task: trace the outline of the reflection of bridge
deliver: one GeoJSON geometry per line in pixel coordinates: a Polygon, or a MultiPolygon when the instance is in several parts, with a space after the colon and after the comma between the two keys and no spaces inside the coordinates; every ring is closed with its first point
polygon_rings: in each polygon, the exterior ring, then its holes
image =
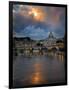
{"type": "MultiPolygon", "coordinates": [[[[64,44],[63,43],[59,43],[59,44],[50,45],[45,47],[29,47],[31,48],[27,47],[26,48],[24,47],[18,47],[16,51],[16,53],[29,54],[38,54],[36,53],[40,54],[44,54],[48,52],[49,50],[54,51],[60,51],[60,48],[64,48],[64,44]]],[[[14,49],[14,51],[15,51],[15,50],[14,49]]]]}

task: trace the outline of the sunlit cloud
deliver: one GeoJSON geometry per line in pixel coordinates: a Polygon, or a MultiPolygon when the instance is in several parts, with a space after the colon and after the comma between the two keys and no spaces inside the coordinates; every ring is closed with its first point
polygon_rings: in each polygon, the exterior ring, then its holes
{"type": "Polygon", "coordinates": [[[50,7],[42,6],[44,7],[40,6],[26,5],[20,5],[16,4],[18,5],[13,5],[13,24],[14,28],[13,29],[18,32],[22,32],[23,30],[24,35],[25,33],[27,37],[28,36],[33,38],[38,37],[36,38],[41,39],[41,36],[43,40],[47,34],[47,33],[51,31],[55,33],[55,36],[57,32],[57,36],[64,36],[65,24],[64,26],[65,20],[65,9],[60,7],[50,7]],[[32,28],[31,26],[36,27],[38,28],[32,28]],[[27,33],[27,35],[26,33],[28,31],[30,32],[27,33]],[[29,30],[29,26],[30,27],[30,31],[29,30]],[[41,27],[43,28],[40,28],[41,27]],[[27,29],[28,27],[28,30],[27,29]]]}

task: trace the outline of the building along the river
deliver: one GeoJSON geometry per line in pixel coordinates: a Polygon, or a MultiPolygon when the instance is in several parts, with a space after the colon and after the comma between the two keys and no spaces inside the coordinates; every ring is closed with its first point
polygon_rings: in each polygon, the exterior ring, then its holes
{"type": "Polygon", "coordinates": [[[14,38],[14,50],[15,48],[19,51],[22,52],[24,51],[25,52],[25,51],[28,52],[31,50],[36,51],[34,52],[41,50],[43,48],[51,49],[54,48],[59,49],[60,48],[64,48],[64,42],[62,38],[62,40],[58,39],[54,36],[52,32],[50,32],[48,36],[45,40],[38,40],[38,41],[30,39],[29,37],[19,38],[14,38]],[[37,49],[36,50],[36,48],[37,48],[37,49]],[[22,50],[23,50],[23,51],[22,51],[22,50]]]}

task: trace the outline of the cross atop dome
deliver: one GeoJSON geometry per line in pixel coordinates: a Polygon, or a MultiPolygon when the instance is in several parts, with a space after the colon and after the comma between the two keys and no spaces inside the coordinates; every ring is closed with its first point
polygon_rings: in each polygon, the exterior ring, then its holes
{"type": "Polygon", "coordinates": [[[50,32],[48,38],[55,38],[52,32],[50,32]]]}

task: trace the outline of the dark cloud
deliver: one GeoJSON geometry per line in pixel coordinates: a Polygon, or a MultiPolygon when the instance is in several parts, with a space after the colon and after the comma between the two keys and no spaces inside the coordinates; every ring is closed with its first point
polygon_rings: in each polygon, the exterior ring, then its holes
{"type": "Polygon", "coordinates": [[[16,33],[16,36],[21,36],[19,35],[23,36],[27,36],[28,38],[28,36],[34,39],[41,39],[42,36],[42,39],[46,38],[49,31],[50,33],[50,31],[54,32],[55,36],[59,37],[63,37],[64,36],[65,28],[65,9],[60,7],[42,7],[34,6],[20,5],[22,6],[18,5],[14,5],[13,8],[13,29],[16,33]],[[43,12],[46,13],[47,13],[47,15],[44,20],[44,21],[35,20],[32,15],[28,15],[28,13],[31,9],[32,7],[35,8],[39,8],[43,9],[43,12]],[[32,28],[33,27],[35,28],[32,28]]]}

